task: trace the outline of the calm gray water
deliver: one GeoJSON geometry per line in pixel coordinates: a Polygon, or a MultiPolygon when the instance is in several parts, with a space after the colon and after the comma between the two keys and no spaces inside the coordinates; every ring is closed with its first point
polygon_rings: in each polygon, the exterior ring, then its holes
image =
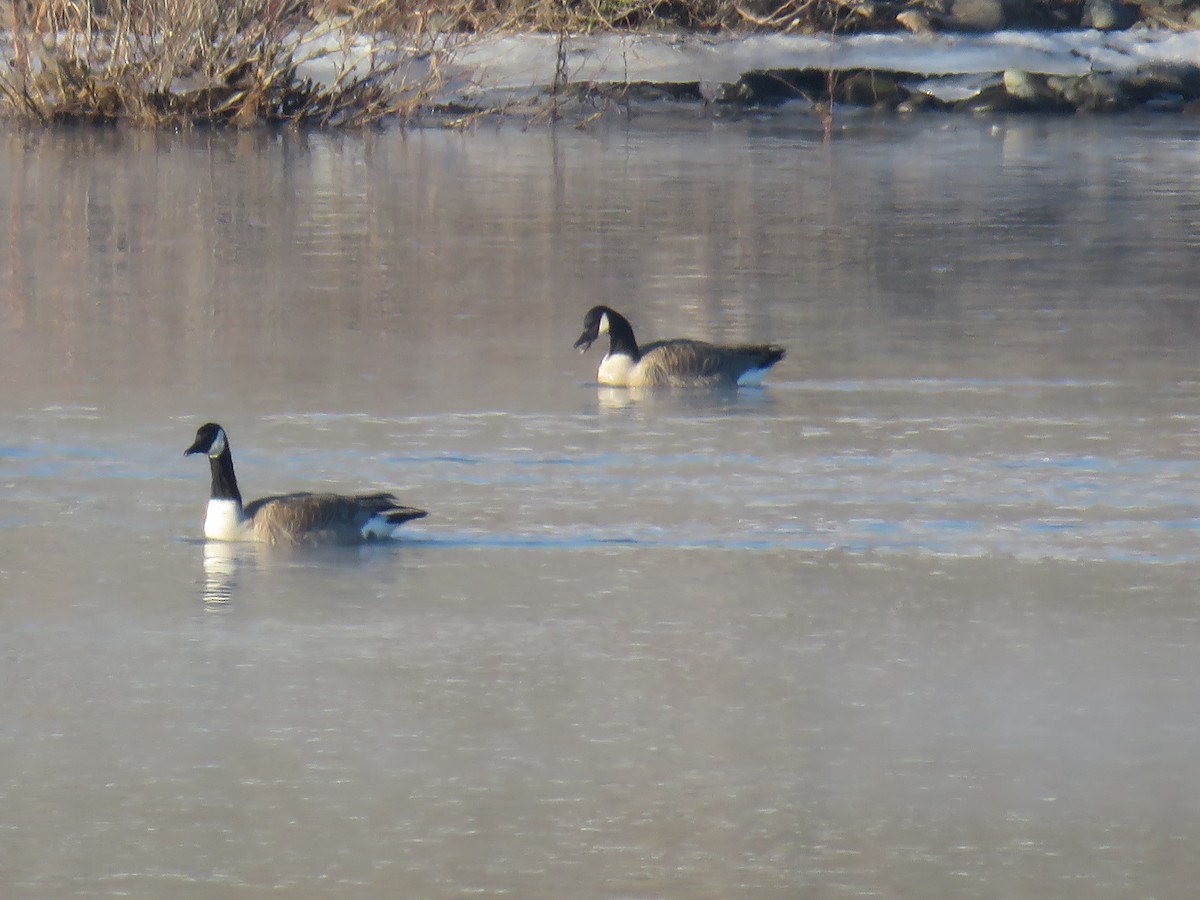
{"type": "Polygon", "coordinates": [[[0,138],[0,381],[0,869],[6,898],[450,897],[589,898],[1191,898],[1200,879],[1200,375],[1200,123],[1162,120],[925,120],[850,123],[832,144],[764,122],[673,124],[667,131],[414,133],[353,135],[9,133],[0,138]],[[209,481],[205,461],[181,456],[199,423],[226,425],[244,491],[392,488],[432,513],[392,546],[306,553],[208,545],[198,538],[209,481]],[[641,336],[777,341],[790,351],[761,390],[641,395],[594,385],[601,352],[573,353],[585,309],[601,301],[629,314],[641,336]]]}

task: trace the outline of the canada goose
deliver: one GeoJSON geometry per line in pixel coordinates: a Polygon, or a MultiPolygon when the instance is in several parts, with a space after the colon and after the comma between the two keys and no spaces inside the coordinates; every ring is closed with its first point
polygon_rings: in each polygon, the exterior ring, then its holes
{"type": "Polygon", "coordinates": [[[639,348],[632,328],[626,317],[603,305],[590,309],[584,318],[584,331],[574,345],[584,353],[601,334],[608,333],[610,340],[609,350],[599,366],[598,380],[601,384],[616,387],[711,387],[759,384],[768,369],[785,356],[785,348],[773,345],[720,346],[697,340],[681,339],[657,341],[639,348]]]}
{"type": "Polygon", "coordinates": [[[270,543],[337,543],[350,544],[391,537],[393,531],[405,522],[427,516],[427,511],[400,505],[391,493],[352,495],[301,492],[261,498],[244,507],[235,474],[228,440],[224,429],[214,422],[199,427],[194,442],[183,454],[207,453],[210,461],[211,492],[203,530],[207,539],[229,541],[260,541],[270,543]]]}

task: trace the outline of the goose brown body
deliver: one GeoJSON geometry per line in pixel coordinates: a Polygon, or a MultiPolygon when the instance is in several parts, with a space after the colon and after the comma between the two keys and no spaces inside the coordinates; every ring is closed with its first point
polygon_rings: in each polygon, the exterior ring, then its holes
{"type": "Polygon", "coordinates": [[[381,492],[352,495],[300,492],[263,497],[243,506],[227,437],[223,428],[215,423],[207,423],[197,430],[196,439],[184,454],[204,453],[209,456],[212,479],[210,498],[205,521],[205,537],[211,540],[246,540],[277,544],[355,543],[386,538],[403,523],[426,516],[426,511],[402,505],[391,492],[381,492]]]}
{"type": "Polygon", "coordinates": [[[255,539],[272,543],[300,542],[309,543],[354,543],[387,535],[369,530],[364,533],[373,519],[380,520],[393,529],[408,521],[426,516],[426,511],[401,505],[393,493],[346,495],[323,493],[298,492],[258,499],[245,507],[243,513],[255,532],[255,539]]]}
{"type": "Polygon", "coordinates": [[[785,348],[775,345],[718,345],[691,339],[676,339],[656,341],[639,347],[628,320],[610,308],[597,305],[585,315],[584,330],[574,346],[584,352],[602,334],[609,334],[610,347],[599,368],[597,376],[601,384],[616,387],[728,387],[758,383],[769,368],[785,356],[785,348]]]}

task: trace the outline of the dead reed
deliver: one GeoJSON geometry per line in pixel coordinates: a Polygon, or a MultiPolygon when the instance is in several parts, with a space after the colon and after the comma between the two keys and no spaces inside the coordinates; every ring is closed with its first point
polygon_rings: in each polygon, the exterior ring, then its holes
{"type": "Polygon", "coordinates": [[[399,37],[364,39],[384,12],[395,20],[394,4],[386,0],[367,0],[366,5],[338,10],[296,0],[55,0],[1,0],[9,9],[5,25],[11,41],[7,66],[0,62],[0,114],[45,123],[128,123],[136,125],[290,123],[312,125],[357,126],[412,114],[437,74],[427,58],[414,78],[405,77],[412,60],[420,57],[419,28],[403,46],[399,37]]]}

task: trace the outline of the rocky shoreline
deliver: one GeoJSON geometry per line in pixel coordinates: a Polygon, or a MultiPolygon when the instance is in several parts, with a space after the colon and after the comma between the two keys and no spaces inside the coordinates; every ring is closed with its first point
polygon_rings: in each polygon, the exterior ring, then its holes
{"type": "Polygon", "coordinates": [[[694,109],[705,114],[821,112],[837,106],[895,113],[930,111],[981,113],[1118,113],[1137,109],[1169,114],[1200,113],[1200,31],[1139,30],[1118,33],[1078,29],[1063,31],[1004,31],[985,34],[881,34],[806,36],[768,35],[706,37],[695,35],[504,36],[467,43],[450,51],[440,70],[451,75],[428,99],[426,111],[445,117],[497,114],[546,115],[586,121],[611,113],[640,114],[694,109]]]}
{"type": "Polygon", "coordinates": [[[1138,109],[1169,115],[1200,113],[1200,0],[1150,0],[1135,7],[1118,0],[1046,4],[1031,0],[834,0],[849,16],[843,30],[795,34],[789,28],[709,34],[695,31],[493,32],[424,31],[412,40],[370,32],[352,15],[332,15],[245,32],[233,30],[202,65],[163,41],[132,45],[95,28],[42,34],[0,31],[0,104],[6,115],[47,124],[92,124],[358,127],[391,122],[464,126],[484,117],[514,117],[532,123],[563,120],[584,125],[607,117],[677,113],[702,116],[813,113],[828,123],[836,111],[1012,113],[1119,113],[1138,109]],[[129,61],[131,48],[150,55],[129,61]]]}
{"type": "MultiPolygon", "coordinates": [[[[829,7],[835,11],[833,18],[826,20],[826,30],[852,33],[906,30],[919,33],[946,32],[992,32],[1010,30],[1032,30],[1047,31],[1081,29],[1112,31],[1140,28],[1182,31],[1200,28],[1200,5],[1193,0],[1015,0],[835,0],[829,7]]],[[[792,24],[776,15],[761,17],[744,11],[746,7],[738,6],[748,23],[763,27],[791,30],[792,24]]],[[[795,15],[796,7],[784,5],[784,9],[795,15]]],[[[812,21],[803,23],[811,31],[812,21]]]]}

